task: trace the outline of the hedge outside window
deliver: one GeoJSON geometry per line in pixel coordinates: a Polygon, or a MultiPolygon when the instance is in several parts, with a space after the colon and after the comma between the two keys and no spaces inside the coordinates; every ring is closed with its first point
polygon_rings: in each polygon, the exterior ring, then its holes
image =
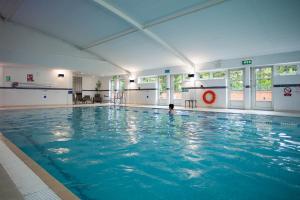
{"type": "Polygon", "coordinates": [[[297,74],[298,66],[296,65],[281,65],[276,67],[276,72],[277,74],[282,76],[283,75],[295,75],[297,74]]]}
{"type": "Polygon", "coordinates": [[[182,99],[182,88],[183,78],[183,74],[176,74],[178,75],[174,75],[173,83],[174,85],[174,91],[173,95],[174,99],[182,99]]]}
{"type": "Polygon", "coordinates": [[[119,82],[119,88],[122,92],[123,91],[125,90],[125,80],[123,79],[122,78],[119,82]]]}
{"type": "Polygon", "coordinates": [[[140,81],[138,82],[143,83],[156,83],[157,81],[157,77],[155,76],[150,76],[146,77],[140,77],[139,79],[140,81]]]}
{"type": "Polygon", "coordinates": [[[199,75],[199,79],[203,79],[201,80],[206,79],[210,79],[210,72],[204,72],[197,74],[199,75]]]}
{"type": "Polygon", "coordinates": [[[160,95],[159,94],[160,99],[166,99],[168,98],[167,85],[167,76],[165,75],[160,76],[158,77],[159,81],[159,93],[160,95]]]}
{"type": "Polygon", "coordinates": [[[215,72],[212,72],[212,78],[217,79],[224,79],[226,74],[225,75],[225,71],[219,71],[215,72]]]}

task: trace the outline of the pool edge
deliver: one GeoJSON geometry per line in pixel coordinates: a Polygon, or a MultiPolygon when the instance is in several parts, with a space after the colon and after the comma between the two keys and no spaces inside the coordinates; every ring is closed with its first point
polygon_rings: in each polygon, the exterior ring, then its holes
{"type": "Polygon", "coordinates": [[[8,139],[0,132],[0,139],[8,148],[10,150],[36,175],[54,192],[57,196],[63,200],[78,200],[81,198],[79,198],[56,179],[38,164],[28,156],[20,149],[8,139]]]}
{"type": "MultiPolygon", "coordinates": [[[[205,112],[222,113],[239,114],[260,115],[269,116],[290,117],[300,117],[300,112],[298,111],[293,112],[291,111],[274,111],[262,110],[244,109],[240,109],[218,108],[206,108],[202,107],[192,108],[188,108],[180,106],[176,106],[176,110],[188,111],[197,112],[205,112]]],[[[0,111],[11,110],[22,110],[41,109],[62,108],[69,108],[90,107],[97,107],[118,106],[130,107],[141,108],[147,108],[164,109],[168,109],[167,105],[163,106],[159,105],[150,105],[128,104],[119,104],[117,105],[109,103],[102,103],[98,104],[90,104],[68,105],[44,105],[30,106],[32,105],[22,106],[0,107],[0,111]]]]}

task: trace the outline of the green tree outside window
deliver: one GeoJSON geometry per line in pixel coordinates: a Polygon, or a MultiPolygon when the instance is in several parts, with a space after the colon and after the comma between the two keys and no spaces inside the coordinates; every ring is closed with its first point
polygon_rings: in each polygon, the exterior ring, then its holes
{"type": "Polygon", "coordinates": [[[276,69],[277,74],[280,75],[296,75],[298,70],[298,66],[296,65],[280,65],[282,66],[277,66],[276,69]]]}
{"type": "Polygon", "coordinates": [[[210,72],[203,72],[198,74],[200,79],[210,79],[210,72]]]}
{"type": "Polygon", "coordinates": [[[212,75],[212,77],[218,79],[225,78],[225,72],[223,71],[216,71],[218,72],[213,72],[212,75]]]}
{"type": "Polygon", "coordinates": [[[119,87],[121,91],[124,91],[125,89],[125,80],[123,79],[122,78],[119,82],[119,87]]]}
{"type": "Polygon", "coordinates": [[[177,74],[179,75],[174,75],[174,91],[177,92],[182,92],[182,88],[183,76],[182,74],[177,74]]]}

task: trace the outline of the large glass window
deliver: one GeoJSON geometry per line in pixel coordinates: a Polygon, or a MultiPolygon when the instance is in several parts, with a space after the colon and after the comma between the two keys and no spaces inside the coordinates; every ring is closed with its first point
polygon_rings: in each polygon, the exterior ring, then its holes
{"type": "Polygon", "coordinates": [[[238,70],[230,70],[229,73],[230,92],[230,100],[233,101],[243,101],[244,97],[243,84],[244,79],[244,75],[243,74],[244,70],[240,69],[238,70]]]}
{"type": "Polygon", "coordinates": [[[159,93],[160,95],[159,94],[160,99],[166,99],[168,98],[167,85],[167,77],[166,75],[163,75],[158,77],[159,79],[159,93]]]}
{"type": "Polygon", "coordinates": [[[213,72],[204,72],[198,73],[199,77],[199,79],[203,80],[212,79],[224,79],[226,74],[225,71],[217,71],[213,72]]]}
{"type": "Polygon", "coordinates": [[[113,79],[111,80],[110,81],[110,88],[109,95],[110,93],[110,98],[114,98],[115,94],[116,87],[115,80],[113,79]]]}
{"type": "Polygon", "coordinates": [[[176,99],[182,99],[182,88],[183,78],[183,74],[176,74],[178,75],[174,75],[174,77],[173,81],[174,87],[173,98],[176,99]]]}
{"type": "Polygon", "coordinates": [[[123,79],[119,80],[119,89],[122,91],[126,90],[125,89],[125,81],[126,80],[123,79]]]}
{"type": "Polygon", "coordinates": [[[206,79],[210,79],[210,72],[202,72],[197,75],[199,75],[199,79],[203,79],[201,80],[206,79]]]}
{"type": "Polygon", "coordinates": [[[297,74],[298,66],[296,65],[281,65],[276,67],[276,72],[277,74],[282,76],[283,75],[295,75],[297,74]]]}
{"type": "Polygon", "coordinates": [[[139,83],[156,83],[157,81],[157,77],[155,76],[149,76],[145,77],[140,77],[139,79],[139,83]]]}
{"type": "Polygon", "coordinates": [[[272,101],[272,67],[265,67],[261,68],[256,68],[255,71],[255,75],[256,81],[255,79],[256,85],[255,83],[256,95],[256,101],[272,101]]]}
{"type": "Polygon", "coordinates": [[[215,71],[217,72],[212,72],[212,78],[215,79],[224,79],[226,74],[225,75],[225,71],[215,71]]]}

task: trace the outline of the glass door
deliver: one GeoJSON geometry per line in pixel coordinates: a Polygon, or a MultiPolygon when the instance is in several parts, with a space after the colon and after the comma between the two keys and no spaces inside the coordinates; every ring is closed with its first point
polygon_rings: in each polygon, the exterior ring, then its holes
{"type": "Polygon", "coordinates": [[[167,75],[162,75],[158,77],[159,94],[159,105],[168,105],[169,101],[169,97],[168,84],[168,79],[167,75]]]}
{"type": "Polygon", "coordinates": [[[109,97],[111,100],[114,99],[116,90],[116,87],[115,80],[110,80],[109,89],[109,97]]]}
{"type": "Polygon", "coordinates": [[[229,85],[229,108],[233,108],[242,109],[244,108],[244,69],[232,69],[231,71],[230,69],[228,75],[229,85]]]}
{"type": "Polygon", "coordinates": [[[273,73],[273,68],[272,66],[269,66],[265,67],[257,67],[253,68],[253,72],[252,73],[253,77],[252,90],[253,91],[252,98],[252,104],[254,109],[271,110],[273,109],[272,98],[272,93],[273,85],[272,81],[273,73]]]}

